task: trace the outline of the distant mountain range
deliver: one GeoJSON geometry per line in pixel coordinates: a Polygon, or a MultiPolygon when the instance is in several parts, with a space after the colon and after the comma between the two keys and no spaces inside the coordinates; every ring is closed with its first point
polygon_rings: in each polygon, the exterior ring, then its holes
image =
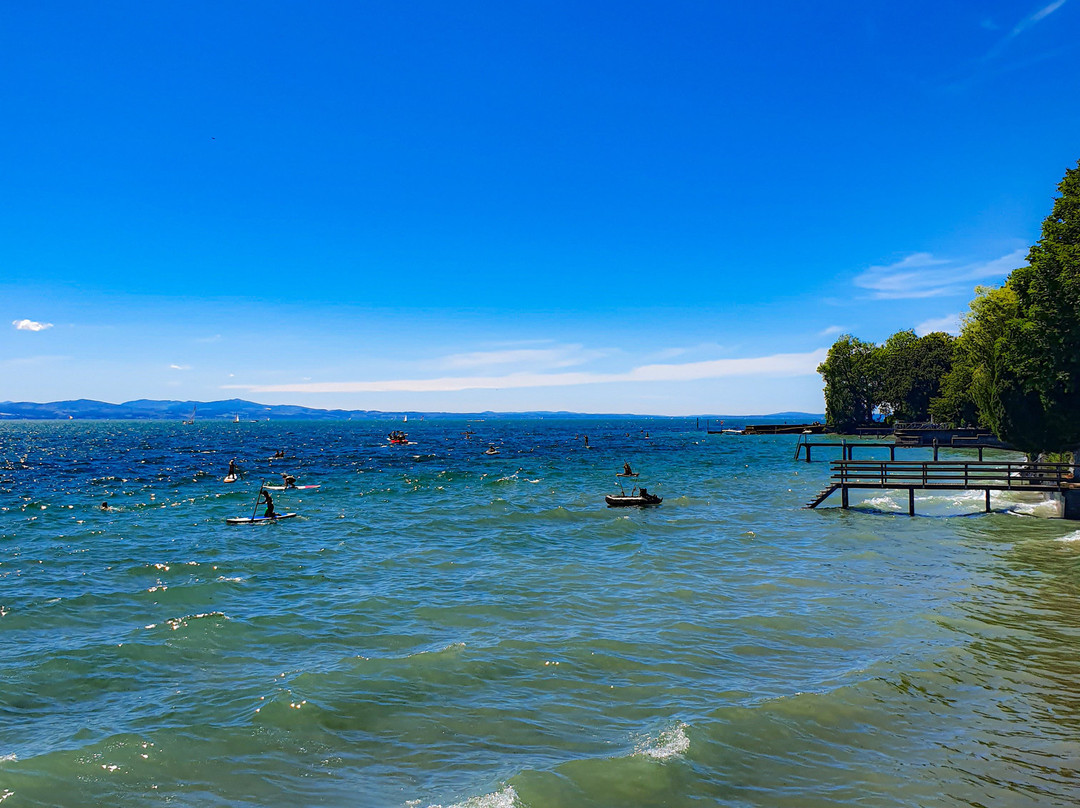
{"type": "MultiPolygon", "coordinates": [[[[210,402],[138,400],[115,404],[93,400],[79,399],[46,403],[20,402],[0,402],[0,420],[104,419],[113,420],[188,420],[194,411],[196,421],[219,421],[239,419],[245,421],[273,419],[278,420],[396,420],[403,416],[454,419],[481,417],[488,419],[511,418],[560,418],[643,417],[630,414],[593,414],[568,412],[462,413],[407,411],[389,412],[366,410],[329,410],[290,405],[268,405],[237,399],[210,402]]],[[[754,420],[768,421],[785,420],[810,421],[824,419],[821,414],[783,412],[758,416],[702,415],[702,419],[729,419],[744,422],[754,420]]],[[[650,416],[664,419],[670,416],[650,416]]]]}

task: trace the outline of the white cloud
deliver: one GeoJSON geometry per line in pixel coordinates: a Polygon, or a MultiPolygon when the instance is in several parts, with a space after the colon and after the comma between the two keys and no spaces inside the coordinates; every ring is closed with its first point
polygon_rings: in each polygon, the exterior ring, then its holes
{"type": "Polygon", "coordinates": [[[186,371],[191,369],[191,366],[187,365],[181,365],[173,363],[175,364],[170,364],[169,368],[175,370],[186,371]]]}
{"type": "Polygon", "coordinates": [[[544,348],[515,348],[454,354],[441,358],[437,363],[438,367],[448,370],[464,370],[480,368],[491,368],[509,365],[528,365],[534,370],[550,369],[580,365],[607,355],[607,352],[600,350],[586,350],[581,344],[570,344],[544,348]]]}
{"type": "Polygon", "coordinates": [[[222,389],[243,389],[256,393],[281,392],[310,393],[452,392],[474,389],[500,389],[573,386],[619,382],[649,383],[690,381],[739,376],[780,377],[812,375],[827,353],[825,348],[806,353],[777,354],[769,356],[734,359],[724,359],[678,364],[649,364],[621,373],[566,372],[554,373],[518,372],[499,376],[473,376],[350,382],[323,382],[267,385],[225,385],[222,389]]]}
{"type": "Polygon", "coordinates": [[[961,321],[961,313],[954,313],[938,318],[933,318],[922,322],[915,326],[914,330],[918,336],[924,336],[929,333],[943,331],[954,335],[958,335],[960,331],[961,321]]]}
{"type": "Polygon", "coordinates": [[[208,337],[195,338],[195,342],[200,343],[214,343],[219,342],[222,338],[221,334],[215,334],[208,337]]]}
{"type": "Polygon", "coordinates": [[[18,330],[25,331],[39,332],[53,327],[53,323],[46,323],[38,322],[26,319],[12,321],[13,326],[18,330]]]}
{"type": "Polygon", "coordinates": [[[1011,253],[990,261],[963,264],[959,264],[953,260],[936,258],[928,253],[915,253],[892,265],[871,267],[855,278],[856,285],[871,290],[877,299],[924,298],[971,293],[973,283],[990,279],[1003,279],[1011,270],[1023,265],[1026,260],[1026,249],[1019,249],[1011,253]]]}
{"type": "Polygon", "coordinates": [[[827,327],[819,332],[819,336],[827,336],[843,334],[849,330],[843,326],[835,325],[827,327]]]}
{"type": "Polygon", "coordinates": [[[1047,17],[1065,4],[1066,0],[1055,0],[1024,19],[1014,27],[1009,36],[1014,37],[1023,32],[1024,30],[1047,17]]]}
{"type": "MultiPolygon", "coordinates": [[[[1054,0],[1021,20],[1001,39],[997,42],[983,58],[984,62],[996,59],[1005,51],[1010,42],[1028,29],[1049,16],[1062,7],[1067,0],[1054,0]]],[[[984,28],[996,28],[989,26],[984,20],[982,24],[984,28]]]]}

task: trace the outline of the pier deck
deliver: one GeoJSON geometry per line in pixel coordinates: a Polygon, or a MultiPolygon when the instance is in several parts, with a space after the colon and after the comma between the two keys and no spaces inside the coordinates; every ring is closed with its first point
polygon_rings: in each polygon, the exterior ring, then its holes
{"type": "Polygon", "coordinates": [[[881,461],[844,459],[831,461],[832,474],[830,484],[807,504],[806,508],[815,508],[840,489],[843,508],[849,508],[849,491],[873,489],[907,490],[910,516],[915,514],[915,491],[941,491],[976,490],[985,492],[985,510],[990,512],[990,491],[1012,491],[1058,493],[1066,496],[1065,518],[1080,518],[1076,507],[1070,507],[1070,500],[1080,499],[1080,484],[1074,483],[1071,464],[979,461],[881,461]]]}
{"type": "Polygon", "coordinates": [[[977,449],[979,462],[983,460],[983,449],[1003,450],[1008,448],[998,443],[989,443],[960,440],[946,444],[935,443],[929,444],[861,441],[850,442],[846,440],[836,441],[811,441],[804,434],[796,444],[794,459],[799,461],[801,454],[807,463],[812,462],[812,450],[816,448],[840,448],[843,460],[853,460],[854,449],[888,449],[890,461],[895,461],[896,451],[906,449],[932,449],[934,460],[938,461],[939,449],[977,449]]]}

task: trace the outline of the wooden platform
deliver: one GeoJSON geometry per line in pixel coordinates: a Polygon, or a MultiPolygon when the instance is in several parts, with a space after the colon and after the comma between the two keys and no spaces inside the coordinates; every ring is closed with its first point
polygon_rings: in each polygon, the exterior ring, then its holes
{"type": "Polygon", "coordinates": [[[794,459],[799,460],[802,455],[806,462],[812,462],[812,450],[816,448],[840,448],[842,460],[853,460],[854,449],[888,449],[890,461],[895,461],[896,451],[900,449],[932,449],[934,461],[938,460],[940,448],[973,450],[977,450],[979,462],[983,460],[983,449],[1001,450],[1006,447],[999,443],[985,443],[965,441],[948,444],[931,444],[861,441],[848,442],[847,440],[833,441],[812,441],[805,435],[800,437],[795,449],[794,459]]]}
{"type": "Polygon", "coordinates": [[[842,499],[841,508],[849,508],[849,491],[872,489],[907,490],[910,516],[915,514],[915,491],[937,491],[976,490],[985,492],[985,510],[990,512],[990,491],[1012,491],[1074,494],[1080,490],[1080,484],[1074,483],[1071,464],[979,461],[876,461],[843,459],[831,461],[832,473],[830,484],[805,506],[814,509],[839,489],[842,499]]]}

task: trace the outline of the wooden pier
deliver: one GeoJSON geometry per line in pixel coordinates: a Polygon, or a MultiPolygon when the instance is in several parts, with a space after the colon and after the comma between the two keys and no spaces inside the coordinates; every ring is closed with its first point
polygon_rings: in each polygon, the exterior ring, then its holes
{"type": "Polygon", "coordinates": [[[832,473],[830,484],[807,504],[806,508],[816,508],[837,490],[841,492],[842,508],[849,508],[849,491],[873,489],[907,490],[909,515],[915,515],[915,491],[937,491],[976,490],[985,492],[985,510],[990,513],[990,491],[1038,492],[1062,494],[1065,500],[1064,517],[1068,519],[1080,519],[1080,483],[1073,483],[1072,464],[980,461],[879,461],[842,459],[831,461],[832,473]]]}
{"type": "Polygon", "coordinates": [[[932,449],[934,462],[939,459],[939,450],[943,448],[952,449],[977,449],[979,462],[983,460],[983,450],[987,448],[1002,450],[1002,445],[964,441],[947,444],[934,443],[930,444],[858,441],[850,443],[846,440],[836,441],[811,441],[805,436],[801,436],[795,448],[794,460],[799,460],[802,454],[807,463],[812,462],[812,449],[817,448],[840,448],[843,460],[853,460],[854,448],[879,449],[889,449],[889,460],[895,461],[897,449],[932,449]]]}

